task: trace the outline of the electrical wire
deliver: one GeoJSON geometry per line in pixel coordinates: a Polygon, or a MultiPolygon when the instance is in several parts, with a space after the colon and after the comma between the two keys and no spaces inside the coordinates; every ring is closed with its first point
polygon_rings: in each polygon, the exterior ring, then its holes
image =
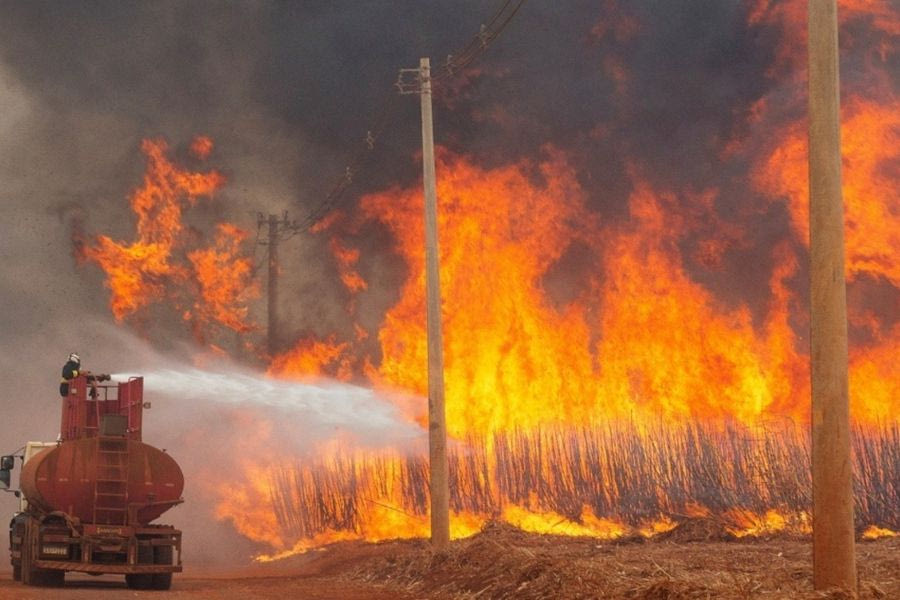
{"type": "MultiPolygon", "coordinates": [[[[283,224],[285,233],[280,239],[287,239],[298,233],[308,231],[341,204],[345,192],[352,184],[362,165],[369,160],[374,152],[376,143],[386,131],[396,115],[400,106],[399,99],[396,91],[392,90],[385,98],[371,128],[367,130],[361,144],[355,145],[355,149],[348,153],[344,173],[319,204],[313,207],[301,220],[283,224]]],[[[432,84],[440,84],[455,76],[485,53],[489,45],[496,40],[524,4],[525,0],[504,0],[500,7],[486,23],[482,24],[478,33],[463,47],[447,57],[446,63],[438,67],[439,72],[431,77],[432,84]]],[[[403,93],[403,82],[399,79],[395,85],[403,93]]]]}

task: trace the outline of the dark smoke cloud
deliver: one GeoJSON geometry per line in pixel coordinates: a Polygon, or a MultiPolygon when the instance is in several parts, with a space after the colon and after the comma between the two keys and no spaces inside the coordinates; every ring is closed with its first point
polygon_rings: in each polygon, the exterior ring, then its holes
{"type": "MultiPolygon", "coordinates": [[[[1,407],[0,449],[13,449],[26,438],[55,438],[57,372],[68,351],[79,349],[98,370],[116,370],[130,347],[100,332],[111,324],[102,276],[95,267],[77,267],[72,257],[72,229],[131,240],[134,221],[125,199],[141,180],[140,140],[151,136],[168,138],[178,160],[191,165],[186,148],[194,134],[209,134],[217,145],[205,167],[222,169],[230,181],[213,205],[190,213],[198,229],[226,219],[253,231],[257,214],[289,209],[298,218],[317,203],[344,171],[346,152],[362,143],[372,117],[402,67],[415,67],[420,56],[430,55],[435,66],[469,39],[501,3],[493,0],[244,2],[1,2],[0,7],[0,302],[0,368],[8,375],[1,407]]],[[[686,206],[692,194],[711,187],[721,190],[710,222],[743,223],[748,238],[735,241],[715,271],[687,258],[691,273],[729,304],[748,303],[763,311],[774,243],[790,236],[785,207],[766,205],[750,190],[747,158],[722,159],[723,147],[736,135],[762,141],[769,133],[748,127],[747,112],[763,96],[793,98],[792,82],[768,76],[784,32],[775,25],[747,26],[746,3],[734,0],[544,2],[529,0],[495,45],[453,85],[437,90],[436,133],[439,142],[488,166],[539,154],[546,143],[567,151],[592,206],[608,223],[627,218],[630,164],[657,186],[674,191],[686,206]],[[625,82],[617,81],[614,66],[620,66],[625,82]]],[[[327,236],[298,236],[283,246],[285,337],[351,331],[344,309],[348,300],[327,249],[327,236]]],[[[417,179],[418,105],[412,97],[403,97],[396,118],[376,147],[372,163],[357,175],[346,206],[350,212],[358,195],[392,184],[410,184],[417,179]]],[[[373,285],[361,303],[359,319],[373,330],[396,297],[405,272],[384,229],[367,225],[355,243],[365,249],[359,269],[373,285]]],[[[547,279],[563,297],[578,295],[566,274],[593,268],[591,256],[575,247],[547,279]]],[[[849,33],[858,43],[844,58],[852,72],[871,57],[864,47],[865,28],[857,23],[849,33]]],[[[797,103],[785,102],[784,121],[798,117],[797,103]]],[[[699,240],[685,239],[683,255],[693,257],[699,240]]],[[[898,55],[888,57],[896,87],[898,55]]],[[[166,337],[180,327],[162,322],[166,337]]],[[[897,292],[877,288],[896,304],[897,292]]]]}
{"type": "MultiPolygon", "coordinates": [[[[0,24],[0,55],[6,78],[19,89],[30,114],[11,154],[3,159],[28,189],[28,204],[58,206],[81,203],[88,231],[104,231],[128,240],[133,222],[123,199],[139,180],[143,161],[136,150],[142,137],[166,136],[181,156],[193,133],[209,134],[218,144],[210,162],[225,171],[230,181],[215,208],[196,211],[194,218],[229,219],[253,230],[255,213],[290,209],[300,217],[326,193],[344,170],[347,148],[360,144],[400,67],[415,67],[419,56],[431,55],[435,64],[465,44],[501,3],[475,0],[462,2],[149,3],[3,3],[0,24]]],[[[624,216],[630,184],[624,168],[636,158],[664,187],[726,179],[718,168],[718,153],[738,115],[766,91],[765,69],[771,59],[771,45],[747,28],[740,2],[640,2],[527,3],[495,45],[487,52],[450,102],[451,90],[438,90],[437,140],[488,165],[535,153],[547,142],[570,151],[593,208],[613,219],[624,216]],[[628,91],[620,94],[602,62],[608,55],[622,60],[628,91]],[[638,26],[633,35],[597,35],[597,26],[631,18],[638,26]]],[[[294,276],[285,288],[289,334],[343,330],[345,298],[320,236],[295,242],[291,254],[284,253],[285,270],[294,276]],[[322,308],[296,304],[297,297],[323,292],[335,300],[322,308]]],[[[354,194],[417,178],[418,109],[413,97],[398,98],[398,116],[378,143],[374,163],[357,175],[354,194]]],[[[75,284],[96,292],[100,277],[92,267],[79,274],[75,284]]],[[[367,320],[375,322],[394,297],[388,292],[372,302],[367,320]]],[[[66,236],[61,225],[54,250],[65,272],[66,236]]],[[[364,263],[360,268],[374,272],[386,269],[364,263]]]]}

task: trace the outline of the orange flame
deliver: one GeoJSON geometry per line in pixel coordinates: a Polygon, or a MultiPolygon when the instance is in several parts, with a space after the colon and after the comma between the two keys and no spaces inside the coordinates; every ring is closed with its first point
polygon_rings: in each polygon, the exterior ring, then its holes
{"type": "Polygon", "coordinates": [[[216,321],[236,331],[245,332],[253,328],[247,324],[248,307],[246,302],[258,296],[259,292],[256,284],[247,285],[251,278],[252,265],[249,258],[240,256],[242,242],[247,238],[247,233],[233,225],[225,223],[217,226],[215,246],[211,248],[199,249],[188,253],[188,258],[193,266],[193,270],[200,287],[200,296],[194,304],[195,316],[203,322],[216,321]]]}
{"type": "Polygon", "coordinates": [[[329,243],[329,247],[332,253],[338,261],[339,273],[341,280],[349,291],[355,293],[361,291],[366,290],[368,286],[366,282],[354,268],[359,259],[360,253],[358,249],[349,248],[345,247],[337,237],[332,237],[329,243]]]}
{"type": "Polygon", "coordinates": [[[204,160],[208,158],[213,148],[213,142],[211,138],[204,136],[197,136],[192,142],[190,146],[190,150],[193,155],[200,160],[204,160]]]}
{"type": "MultiPolygon", "coordinates": [[[[744,306],[727,307],[687,272],[681,244],[701,220],[710,219],[717,190],[707,190],[690,199],[695,212],[686,214],[677,194],[655,190],[631,168],[633,191],[629,199],[629,220],[619,224],[601,224],[585,206],[583,194],[562,153],[547,149],[549,159],[539,165],[528,161],[488,170],[444,151],[438,164],[447,411],[449,432],[458,439],[549,425],[585,426],[628,416],[638,423],[735,418],[749,430],[771,418],[808,419],[809,375],[801,341],[790,318],[799,312],[794,283],[800,268],[795,246],[786,240],[773,246],[768,302],[760,321],[744,306]],[[574,250],[591,266],[575,272],[581,286],[553,296],[554,268],[580,268],[568,259],[574,250]]],[[[418,188],[394,189],[362,199],[363,214],[392,230],[410,273],[398,303],[388,311],[379,333],[382,361],[368,374],[377,384],[425,393],[424,268],[421,196],[418,188]]],[[[860,156],[847,164],[848,215],[888,247],[894,244],[897,217],[891,203],[897,183],[881,166],[895,154],[897,145],[870,147],[869,157],[853,141],[867,137],[873,119],[847,121],[848,150],[860,156]],[[860,202],[864,188],[871,198],[887,198],[864,210],[860,202]]],[[[875,317],[866,320],[875,342],[854,346],[851,367],[852,409],[857,422],[873,425],[897,419],[900,398],[894,360],[900,326],[885,330],[875,317]]],[[[533,531],[613,537],[633,532],[635,527],[582,506],[578,515],[560,513],[536,499],[493,499],[501,518],[533,531]]],[[[769,197],[787,199],[797,236],[802,236],[804,187],[796,173],[805,172],[805,155],[794,155],[800,142],[786,134],[754,180],[769,197]],[[783,188],[765,188],[773,180],[783,188]]],[[[734,536],[810,531],[806,512],[735,507],[717,514],[734,536]]],[[[891,261],[872,260],[865,236],[848,230],[848,268],[853,276],[878,274],[894,283],[891,261]]],[[[397,478],[411,486],[412,474],[393,476],[362,461],[352,479],[374,477],[372,501],[411,511],[403,492],[385,484],[397,478]]],[[[725,230],[730,239],[701,240],[704,262],[717,268],[730,242],[741,243],[741,232],[725,230]]],[[[352,536],[379,540],[378,515],[368,509],[358,514],[352,536]]],[[[764,472],[774,460],[794,464],[796,448],[773,445],[757,459],[764,472]]],[[[289,552],[350,535],[347,529],[333,528],[302,539],[289,552]]],[[[394,522],[394,536],[423,536],[424,516],[403,524],[394,522]]],[[[554,473],[542,473],[553,491],[573,475],[557,460],[554,473]]],[[[664,515],[638,528],[639,532],[665,532],[673,523],[664,515]]],[[[480,477],[487,488],[503,479],[489,459],[480,477]]],[[[881,113],[878,139],[890,139],[893,116],[881,113]]],[[[455,517],[476,523],[493,515],[464,511],[455,517]]],[[[692,512],[690,507],[659,500],[669,511],[692,512]]],[[[603,482],[615,481],[615,472],[594,473],[603,482]]],[[[721,478],[735,485],[741,475],[721,472],[721,478]]],[[[644,436],[640,452],[653,448],[652,436],[644,436]]],[[[343,468],[328,465],[323,471],[338,477],[343,468]]],[[[759,492],[774,506],[776,490],[759,492]]],[[[340,351],[355,353],[353,339],[340,351]]],[[[695,505],[695,513],[711,514],[707,507],[695,505]]],[[[762,444],[772,436],[763,430],[762,444]]]]}
{"type": "MultiPolygon", "coordinates": [[[[774,267],[769,280],[769,300],[762,321],[755,321],[747,306],[726,307],[686,272],[680,241],[712,205],[715,189],[691,199],[701,216],[683,214],[676,194],[655,191],[632,169],[633,191],[629,200],[630,218],[623,224],[601,224],[589,213],[573,172],[560,153],[549,150],[550,159],[538,165],[527,161],[486,171],[464,158],[443,153],[439,165],[439,183],[447,419],[451,435],[463,441],[479,435],[515,431],[553,424],[582,427],[629,416],[639,428],[662,417],[669,423],[734,418],[750,431],[766,419],[789,417],[801,422],[808,420],[808,369],[790,318],[797,310],[792,283],[798,272],[798,258],[787,241],[772,248],[774,267]],[[578,272],[582,286],[561,299],[551,297],[552,275],[576,244],[592,267],[578,272]]],[[[378,337],[383,358],[370,376],[379,384],[425,393],[424,266],[420,192],[416,188],[391,190],[362,199],[363,212],[391,229],[410,271],[399,302],[387,313],[378,337]]],[[[674,525],[665,515],[637,527],[582,506],[577,514],[562,514],[537,498],[513,500],[489,495],[503,478],[490,458],[482,467],[472,465],[471,481],[484,481],[485,490],[465,490],[476,499],[487,493],[500,513],[458,512],[455,517],[474,524],[496,516],[532,531],[603,537],[666,531],[674,525]]],[[[357,482],[354,493],[407,515],[408,519],[391,519],[393,536],[425,536],[425,518],[406,495],[418,476],[390,458],[391,469],[361,459],[350,466],[324,465],[318,475],[357,482]]],[[[852,378],[855,419],[872,425],[897,417],[899,399],[888,345],[856,349],[852,378]]],[[[733,535],[764,535],[782,531],[809,532],[804,511],[733,509],[716,513],[733,535]]],[[[384,516],[366,507],[352,514],[353,526],[316,529],[317,533],[277,547],[284,554],[336,539],[382,539],[379,524],[384,516]]],[[[767,471],[775,460],[794,465],[799,445],[781,448],[763,426],[758,457],[734,456],[767,471]]],[[[559,458],[542,475],[552,495],[574,477],[559,458]]],[[[314,489],[331,498],[311,470],[285,494],[314,489]]],[[[577,463],[609,486],[617,474],[577,463]]],[[[312,499],[297,498],[282,513],[297,516],[312,499]]],[[[552,464],[511,447],[522,464],[552,464]]],[[[660,505],[673,513],[692,510],[663,497],[660,505]]],[[[726,484],[736,485],[745,475],[723,471],[718,474],[726,484]]],[[[335,353],[332,339],[330,361],[356,347],[351,339],[335,353]]],[[[642,454],[655,447],[653,434],[641,434],[642,454]]],[[[758,493],[773,506],[776,491],[758,493]]],[[[611,499],[621,492],[608,488],[611,499]]]]}
{"type": "MultiPolygon", "coordinates": [[[[856,98],[847,102],[843,112],[842,141],[844,164],[845,233],[847,274],[851,279],[865,274],[884,277],[900,288],[900,265],[895,259],[900,250],[900,179],[891,175],[889,165],[900,158],[900,100],[883,104],[856,98]]],[[[801,240],[808,241],[808,186],[806,132],[803,125],[797,124],[790,127],[756,173],[756,183],[770,198],[788,198],[793,228],[801,240]]]]}
{"type": "Polygon", "coordinates": [[[268,373],[273,376],[286,377],[298,376],[302,378],[311,376],[332,375],[340,379],[346,380],[352,378],[352,365],[348,352],[350,343],[337,343],[333,337],[327,341],[319,341],[312,338],[299,341],[291,350],[275,357],[269,367],[268,373]]]}
{"type": "MultiPolygon", "coordinates": [[[[132,242],[118,242],[105,235],[98,235],[94,244],[81,246],[82,258],[97,263],[106,273],[106,285],[111,291],[110,305],[115,318],[121,320],[156,302],[170,299],[186,321],[192,322],[196,334],[201,337],[201,331],[214,322],[238,331],[248,331],[252,327],[247,324],[248,302],[258,295],[258,287],[251,280],[250,260],[239,256],[241,243],[246,239],[246,233],[231,224],[219,224],[213,247],[187,250],[182,215],[186,206],[192,206],[201,198],[211,198],[225,183],[224,177],[216,171],[197,173],[180,168],[167,158],[167,144],[161,140],[144,140],[141,147],[148,160],[143,185],[132,194],[130,202],[137,217],[137,238],[132,242]],[[194,300],[182,298],[185,294],[195,296],[194,300]]],[[[194,140],[191,150],[199,157],[205,157],[212,148],[211,139],[201,137],[194,140]]]]}
{"type": "MultiPolygon", "coordinates": [[[[602,227],[588,211],[573,173],[560,154],[551,152],[551,159],[539,165],[523,163],[485,172],[464,158],[443,155],[439,168],[442,249],[441,264],[445,327],[445,371],[448,424],[453,436],[557,422],[579,424],[616,416],[736,417],[747,423],[775,411],[806,419],[800,398],[806,372],[794,348],[795,338],[786,318],[791,298],[784,281],[794,273],[790,261],[772,275],[773,302],[764,332],[757,332],[747,309],[723,310],[714,297],[685,273],[677,241],[688,223],[677,215],[672,194],[658,194],[637,179],[631,199],[631,219],[627,225],[602,227]],[[589,245],[600,272],[585,272],[586,286],[563,305],[554,304],[545,287],[546,277],[574,244],[589,245]],[[535,186],[531,172],[539,173],[542,183],[535,186]]],[[[362,203],[365,214],[386,224],[394,233],[411,272],[399,302],[388,312],[379,334],[382,356],[376,377],[380,383],[425,394],[424,270],[420,195],[416,188],[367,196],[362,203]]]]}
{"type": "Polygon", "coordinates": [[[889,538],[896,537],[900,534],[889,529],[878,527],[873,525],[867,528],[862,535],[863,539],[872,540],[883,538],[889,538]]]}

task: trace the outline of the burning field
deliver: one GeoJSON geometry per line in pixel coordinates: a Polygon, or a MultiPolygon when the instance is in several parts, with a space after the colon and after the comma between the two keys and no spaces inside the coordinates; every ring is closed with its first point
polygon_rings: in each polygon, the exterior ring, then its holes
{"type": "MultiPolygon", "coordinates": [[[[202,509],[252,542],[257,562],[293,565],[345,550],[371,562],[340,569],[341,580],[389,585],[414,597],[589,597],[578,590],[609,588],[609,597],[658,598],[740,597],[795,592],[801,542],[811,532],[808,201],[805,50],[806,2],[753,0],[686,9],[681,17],[648,3],[605,0],[581,24],[577,64],[586,82],[563,111],[553,101],[533,106],[510,100],[498,88],[532,86],[515,64],[534,55],[546,8],[516,16],[525,32],[497,62],[472,65],[436,86],[437,173],[447,421],[449,436],[452,550],[437,557],[418,555],[429,529],[424,227],[417,150],[373,141],[370,167],[354,174],[352,192],[307,230],[284,224],[267,281],[265,214],[251,222],[231,200],[249,185],[227,157],[231,123],[195,137],[140,135],[145,172],[128,180],[129,226],[84,218],[90,207],[65,213],[79,278],[106,289],[112,319],[163,351],[189,343],[196,370],[236,364],[284,387],[360,386],[386,401],[406,435],[373,441],[361,433],[370,415],[352,414],[293,423],[253,404],[253,392],[229,404],[224,422],[241,430],[226,434],[213,423],[192,424],[176,444],[211,431],[236,458],[226,466],[201,460],[188,479],[212,505],[202,509]],[[730,560],[757,560],[777,548],[783,578],[774,584],[757,574],[735,574],[729,590],[684,575],[703,566],[674,555],[695,541],[721,572],[730,560]],[[494,578],[439,586],[444,569],[473,570],[476,563],[494,578]],[[716,25],[728,34],[688,43],[671,31],[716,25]],[[585,587],[570,590],[549,575],[581,576],[585,587]],[[362,543],[396,539],[367,559],[362,543]],[[488,565],[495,554],[518,587],[488,565]],[[685,53],[647,49],[669,43],[685,53]]],[[[880,552],[869,568],[872,598],[900,592],[890,572],[900,525],[900,8],[892,0],[840,1],[843,82],[842,128],[854,487],[857,534],[880,552]]],[[[223,371],[216,375],[223,389],[233,383],[223,371]]],[[[123,163],[140,164],[136,148],[123,163]]],[[[301,215],[317,206],[289,206],[301,215]]],[[[542,70],[547,86],[559,83],[542,70]]]]}
{"type": "MultiPolygon", "coordinates": [[[[624,539],[662,535],[689,518],[717,518],[732,536],[810,531],[809,379],[806,330],[807,188],[800,50],[787,34],[803,24],[802,3],[748,8],[749,25],[777,23],[784,35],[770,69],[778,90],[759,97],[721,148],[720,169],[746,168],[738,184],[661,184],[636,155],[623,165],[629,191],[617,217],[596,210],[578,167],[585,159],[549,142],[533,157],[487,167],[446,147],[440,151],[438,169],[447,418],[450,436],[452,535],[465,538],[495,519],[532,532],[624,539]],[[761,238],[752,228],[774,220],[784,225],[761,238]],[[743,270],[758,287],[733,286],[743,270]]],[[[144,140],[147,173],[130,200],[138,225],[130,242],[76,230],[76,253],[84,267],[94,263],[104,271],[114,317],[146,329],[164,312],[182,320],[198,342],[224,354],[266,365],[269,377],[309,382],[331,377],[392,392],[406,420],[423,425],[426,391],[422,196],[415,182],[365,194],[355,210],[336,209],[311,230],[327,242],[335,277],[342,283],[344,325],[332,331],[279,333],[268,355],[251,308],[263,287],[252,263],[250,233],[229,222],[216,223],[209,234],[184,224],[185,213],[213,198],[227,183],[221,172],[179,165],[163,140],[144,140]],[[400,289],[384,304],[378,264],[365,254],[374,231],[389,241],[382,261],[403,266],[400,289]],[[377,300],[387,306],[375,322],[371,308],[377,300]]],[[[875,538],[900,530],[900,379],[895,362],[900,346],[900,233],[900,107],[887,63],[895,57],[900,16],[884,3],[846,4],[842,13],[854,53],[865,67],[851,78],[844,108],[846,234],[852,344],[850,357],[856,511],[859,535],[875,538]]],[[[216,515],[261,545],[260,561],[280,558],[338,540],[428,536],[428,460],[417,443],[375,448],[357,445],[350,432],[299,455],[278,453],[245,465],[244,480],[219,487],[216,515]]],[[[640,22],[625,18],[592,31],[598,43],[613,35],[627,46],[640,29],[640,22]]],[[[198,136],[189,147],[188,163],[202,166],[213,154],[213,140],[198,136]]],[[[617,71],[624,98],[630,75],[617,71]]],[[[595,136],[611,135],[599,124],[595,136]]]]}
{"type": "MultiPolygon", "coordinates": [[[[745,305],[729,308],[687,274],[679,236],[709,215],[680,216],[676,196],[638,186],[629,200],[628,223],[604,226],[584,208],[584,194],[563,158],[553,151],[546,162],[485,170],[448,154],[440,164],[448,417],[451,436],[452,532],[457,537],[472,535],[491,519],[501,519],[529,531],[616,538],[664,533],[686,518],[716,516],[735,536],[773,532],[809,533],[810,455],[807,421],[808,373],[793,313],[804,310],[790,284],[797,281],[799,245],[784,240],[773,248],[767,307],[756,315],[745,305]],[[559,264],[574,247],[593,264],[563,302],[546,291],[559,264]]],[[[247,465],[247,494],[223,487],[216,513],[248,537],[268,545],[265,561],[340,539],[380,539],[428,536],[427,459],[413,448],[354,449],[353,439],[341,438],[303,456],[277,456],[247,465]]],[[[201,342],[209,342],[214,326],[252,333],[245,302],[259,293],[240,245],[249,235],[228,224],[219,225],[212,245],[177,249],[180,211],[222,184],[217,173],[185,172],[165,158],[161,142],[146,142],[149,174],[131,201],[140,217],[135,241],[79,240],[80,256],[106,269],[115,316],[126,320],[153,302],[168,301],[201,342]]],[[[380,354],[367,354],[370,333],[356,323],[353,338],[301,339],[292,349],[270,359],[269,376],[309,381],[325,375],[425,395],[422,236],[419,195],[413,187],[364,197],[356,220],[337,214],[324,226],[348,295],[348,320],[369,283],[355,270],[360,254],[341,240],[374,219],[394,233],[409,272],[399,300],[387,313],[377,336],[380,354]]],[[[855,347],[851,356],[857,513],[860,532],[875,537],[900,529],[900,433],[896,420],[898,383],[893,362],[898,337],[871,312],[863,322],[871,339],[855,347]]],[[[858,252],[859,278],[878,277],[891,282],[890,266],[858,252]]],[[[423,403],[406,395],[400,407],[411,421],[423,423],[423,403]]],[[[699,197],[697,212],[711,211],[709,191],[699,197]]],[[[715,253],[711,239],[696,245],[715,253]]]]}

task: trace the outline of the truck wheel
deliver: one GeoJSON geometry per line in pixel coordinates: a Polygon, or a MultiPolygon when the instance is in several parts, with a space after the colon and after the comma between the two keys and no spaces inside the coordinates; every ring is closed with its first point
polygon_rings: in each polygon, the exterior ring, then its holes
{"type": "Polygon", "coordinates": [[[15,537],[22,539],[24,534],[24,523],[20,517],[14,517],[10,523],[10,552],[16,552],[20,554],[18,559],[11,558],[13,569],[13,577],[15,581],[21,581],[21,542],[17,543],[12,539],[15,537]]]}
{"type": "Polygon", "coordinates": [[[65,571],[59,570],[39,570],[37,577],[37,584],[39,585],[51,587],[60,587],[64,586],[65,576],[65,571]]]}
{"type": "MultiPolygon", "coordinates": [[[[161,565],[172,565],[173,559],[173,546],[158,546],[154,548],[154,564],[161,565]]],[[[153,575],[152,588],[155,590],[169,590],[171,587],[173,573],[158,573],[153,575]]]]}
{"type": "Polygon", "coordinates": [[[25,523],[20,550],[20,579],[23,584],[28,585],[35,585],[35,570],[32,565],[32,549],[34,545],[33,535],[33,529],[30,518],[25,523]]]}
{"type": "Polygon", "coordinates": [[[153,579],[153,574],[126,574],[125,579],[127,587],[131,589],[139,589],[141,590],[152,589],[153,579]]]}
{"type": "MultiPolygon", "coordinates": [[[[133,589],[152,589],[153,579],[153,574],[126,574],[125,578],[127,587],[133,589]]],[[[137,564],[153,564],[154,560],[153,548],[149,546],[139,545],[137,549],[137,556],[136,558],[137,564]]]]}
{"type": "Polygon", "coordinates": [[[21,547],[19,571],[20,577],[23,584],[35,586],[53,586],[58,587],[64,585],[65,571],[38,569],[33,564],[37,555],[39,536],[39,524],[34,518],[28,518],[25,522],[21,547]]]}
{"type": "Polygon", "coordinates": [[[35,586],[48,586],[59,587],[64,585],[65,571],[59,570],[48,570],[35,568],[33,564],[36,556],[39,531],[37,522],[32,519],[28,519],[25,524],[21,552],[20,564],[18,568],[20,579],[23,584],[35,586]]]}
{"type": "Polygon", "coordinates": [[[151,588],[155,590],[170,590],[172,583],[172,573],[158,573],[152,575],[152,581],[151,588]]]}

